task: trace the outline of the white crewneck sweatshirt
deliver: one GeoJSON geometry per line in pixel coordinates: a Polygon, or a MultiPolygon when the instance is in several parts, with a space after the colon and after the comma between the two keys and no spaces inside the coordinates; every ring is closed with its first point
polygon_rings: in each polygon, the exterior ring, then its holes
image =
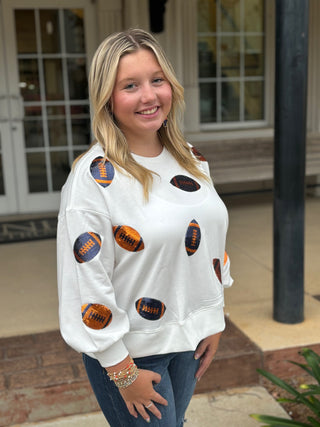
{"type": "MultiPolygon", "coordinates": [[[[212,185],[194,177],[181,167],[165,148],[158,157],[143,157],[133,154],[136,161],[156,173],[148,203],[144,200],[141,184],[131,177],[114,169],[111,163],[102,161],[105,152],[97,142],[76,164],[62,190],[61,203],[58,220],[57,245],[60,328],[63,338],[74,349],[97,359],[105,367],[119,363],[129,354],[134,357],[194,350],[203,338],[222,331],[225,326],[223,308],[223,288],[232,285],[229,269],[231,263],[225,253],[225,243],[228,224],[227,210],[212,185]]],[[[199,162],[199,167],[209,175],[208,163],[203,160],[199,162]]]]}

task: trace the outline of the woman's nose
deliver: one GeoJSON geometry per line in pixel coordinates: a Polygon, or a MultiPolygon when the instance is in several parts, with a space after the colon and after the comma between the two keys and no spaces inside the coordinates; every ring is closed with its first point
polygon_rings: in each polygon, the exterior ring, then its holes
{"type": "Polygon", "coordinates": [[[153,101],[156,97],[154,89],[151,84],[147,83],[148,84],[143,85],[142,89],[142,93],[141,98],[143,102],[148,102],[153,101]]]}

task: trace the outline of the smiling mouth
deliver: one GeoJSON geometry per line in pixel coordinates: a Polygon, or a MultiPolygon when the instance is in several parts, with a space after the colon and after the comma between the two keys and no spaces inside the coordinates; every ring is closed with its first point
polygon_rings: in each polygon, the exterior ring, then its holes
{"type": "Polygon", "coordinates": [[[138,112],[138,114],[145,115],[151,115],[155,113],[158,109],[158,107],[154,107],[154,108],[138,112]]]}

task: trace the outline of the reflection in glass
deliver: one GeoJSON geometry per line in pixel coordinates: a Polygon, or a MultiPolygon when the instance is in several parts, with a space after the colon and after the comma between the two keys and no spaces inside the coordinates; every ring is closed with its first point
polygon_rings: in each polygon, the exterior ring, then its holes
{"type": "Polygon", "coordinates": [[[217,22],[216,13],[216,1],[214,0],[198,0],[198,31],[201,32],[216,32],[216,20],[217,22]]]}
{"type": "Polygon", "coordinates": [[[216,115],[217,117],[216,106],[216,83],[200,83],[200,112],[201,122],[205,123],[212,122],[216,122],[217,120],[216,115]]]}
{"type": "Polygon", "coordinates": [[[221,38],[221,74],[223,77],[240,76],[240,36],[225,36],[221,38]]]}
{"type": "Polygon", "coordinates": [[[222,95],[222,99],[221,112],[222,122],[239,121],[240,117],[240,102],[239,98],[240,94],[240,86],[239,82],[235,82],[231,81],[232,82],[223,82],[221,86],[222,95]]]}
{"type": "Polygon", "coordinates": [[[4,185],[3,167],[2,160],[2,155],[0,152],[0,194],[3,195],[5,194],[4,185]]]}
{"type": "Polygon", "coordinates": [[[220,0],[221,18],[221,32],[241,32],[240,7],[240,0],[220,0]]]}
{"type": "Polygon", "coordinates": [[[41,106],[37,106],[33,105],[34,106],[25,106],[24,111],[25,112],[25,116],[41,116],[42,114],[42,108],[41,106]]]}
{"type": "Polygon", "coordinates": [[[90,105],[71,105],[70,107],[71,115],[78,115],[83,114],[88,115],[90,113],[89,106],[90,105]]]}
{"type": "Polygon", "coordinates": [[[80,151],[79,150],[75,150],[74,152],[73,150],[73,160],[74,160],[79,156],[84,153],[84,150],[80,151]]]}
{"type": "Polygon", "coordinates": [[[44,65],[45,77],[45,82],[46,100],[60,100],[64,99],[64,94],[62,72],[62,66],[61,59],[43,59],[44,65]]]}
{"type": "Polygon", "coordinates": [[[44,145],[43,128],[42,124],[42,120],[38,120],[24,120],[24,127],[25,143],[25,147],[27,148],[38,147],[43,147],[44,145]]]}
{"type": "Polygon", "coordinates": [[[44,9],[40,11],[40,21],[41,35],[42,53],[57,53],[61,51],[60,44],[60,34],[59,21],[58,10],[52,10],[44,9]]]}
{"type": "Polygon", "coordinates": [[[47,115],[50,116],[64,116],[65,114],[65,106],[63,105],[56,105],[52,106],[47,106],[47,115]]]}
{"type": "Polygon", "coordinates": [[[261,76],[264,74],[263,69],[264,65],[263,60],[264,62],[263,47],[263,36],[247,36],[245,39],[245,76],[261,76]]]}
{"type": "Polygon", "coordinates": [[[71,100],[82,99],[88,99],[88,91],[86,71],[86,63],[84,58],[77,58],[75,59],[68,59],[67,62],[68,73],[69,91],[69,95],[71,100]]]}
{"type": "Polygon", "coordinates": [[[66,49],[68,53],[85,53],[85,46],[84,29],[83,18],[84,18],[82,9],[74,9],[70,10],[64,10],[64,19],[66,42],[66,49]]]}
{"type": "Polygon", "coordinates": [[[87,119],[72,119],[72,127],[73,141],[73,145],[89,145],[91,141],[90,126],[90,120],[89,118],[87,119]]]}
{"type": "Polygon", "coordinates": [[[246,0],[244,3],[245,7],[244,14],[244,20],[245,18],[244,26],[245,32],[264,32],[264,24],[263,20],[264,16],[264,0],[246,0]]]}
{"type": "Polygon", "coordinates": [[[216,37],[212,37],[208,36],[209,37],[199,37],[198,42],[198,50],[199,72],[199,77],[216,77],[216,37]]]}
{"type": "Polygon", "coordinates": [[[30,193],[39,192],[46,192],[48,191],[46,171],[45,157],[45,153],[27,153],[27,165],[28,175],[29,191],[30,193]]]}
{"type": "Polygon", "coordinates": [[[36,39],[35,22],[34,10],[17,9],[15,12],[16,39],[17,41],[17,50],[18,54],[29,53],[36,53],[37,51],[36,39]]]}
{"type": "Polygon", "coordinates": [[[52,177],[53,187],[53,191],[60,191],[62,186],[65,182],[70,171],[70,167],[68,159],[68,154],[67,150],[62,152],[50,152],[51,163],[52,177]]]}
{"type": "Polygon", "coordinates": [[[263,104],[264,94],[264,85],[262,81],[251,81],[245,83],[245,120],[262,120],[264,116],[264,108],[263,104]]]}
{"type": "Polygon", "coordinates": [[[49,142],[50,146],[63,146],[68,144],[67,132],[65,119],[48,119],[48,124],[49,142]]]}
{"type": "Polygon", "coordinates": [[[39,76],[38,69],[38,64],[36,59],[19,59],[18,63],[19,67],[19,84],[21,96],[23,97],[24,101],[31,101],[40,100],[39,76]]]}

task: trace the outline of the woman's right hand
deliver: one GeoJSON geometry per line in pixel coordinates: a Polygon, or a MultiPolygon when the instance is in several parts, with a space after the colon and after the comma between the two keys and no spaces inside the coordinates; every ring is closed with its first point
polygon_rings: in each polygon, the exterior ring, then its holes
{"type": "Polygon", "coordinates": [[[150,422],[150,417],[147,411],[149,411],[155,415],[159,419],[161,419],[161,413],[154,403],[156,403],[167,406],[168,404],[167,400],[154,390],[153,383],[158,383],[162,380],[160,374],[149,370],[140,369],[137,379],[129,386],[127,388],[119,389],[121,395],[125,402],[130,414],[136,418],[138,417],[138,413],[148,422],[150,422]]]}

